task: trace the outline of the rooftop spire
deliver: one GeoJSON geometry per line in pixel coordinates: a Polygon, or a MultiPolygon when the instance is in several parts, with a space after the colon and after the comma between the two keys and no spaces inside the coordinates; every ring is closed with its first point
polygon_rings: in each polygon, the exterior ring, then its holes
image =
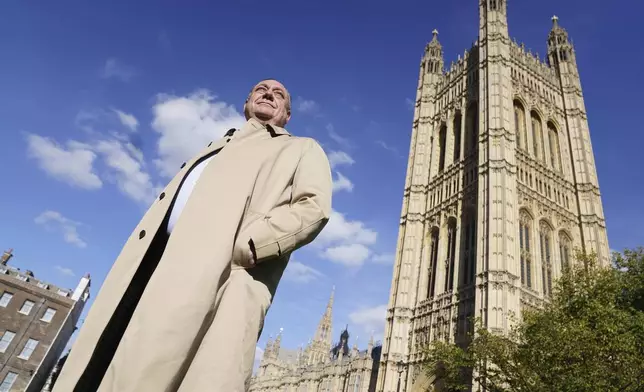
{"type": "Polygon", "coordinates": [[[553,17],[551,19],[553,23],[553,27],[557,27],[558,26],[558,22],[559,18],[555,15],[553,15],[553,17]]]}
{"type": "Polygon", "coordinates": [[[435,29],[432,31],[433,37],[432,41],[436,41],[438,40],[438,36],[439,32],[437,29],[435,29]]]}

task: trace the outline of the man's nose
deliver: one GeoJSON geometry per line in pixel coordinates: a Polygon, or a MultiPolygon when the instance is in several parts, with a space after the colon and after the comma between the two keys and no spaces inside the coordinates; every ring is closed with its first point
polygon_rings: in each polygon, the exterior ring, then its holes
{"type": "Polygon", "coordinates": [[[274,100],[274,94],[269,90],[268,90],[264,92],[263,98],[268,99],[272,101],[274,100]]]}

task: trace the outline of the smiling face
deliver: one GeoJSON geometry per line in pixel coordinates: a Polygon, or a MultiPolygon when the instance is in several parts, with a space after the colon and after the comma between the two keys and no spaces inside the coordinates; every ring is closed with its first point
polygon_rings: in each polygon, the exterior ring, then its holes
{"type": "Polygon", "coordinates": [[[270,79],[262,81],[255,86],[248,97],[244,107],[244,112],[246,119],[254,118],[263,124],[271,124],[283,128],[290,119],[290,95],[284,86],[280,82],[270,79]]]}

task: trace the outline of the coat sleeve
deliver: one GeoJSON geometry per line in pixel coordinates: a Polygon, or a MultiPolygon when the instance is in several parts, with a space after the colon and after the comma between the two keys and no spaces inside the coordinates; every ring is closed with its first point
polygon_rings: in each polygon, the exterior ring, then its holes
{"type": "Polygon", "coordinates": [[[270,211],[264,218],[259,220],[249,227],[249,236],[251,240],[251,248],[257,263],[292,252],[314,240],[327,223],[331,212],[332,180],[329,162],[325,153],[317,142],[310,140],[308,146],[304,149],[293,178],[291,203],[279,206],[270,211]]]}

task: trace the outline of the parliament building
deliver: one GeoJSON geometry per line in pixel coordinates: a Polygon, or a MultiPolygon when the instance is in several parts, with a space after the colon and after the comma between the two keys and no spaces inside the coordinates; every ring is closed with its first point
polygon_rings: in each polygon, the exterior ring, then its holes
{"type": "Polygon", "coordinates": [[[587,117],[574,47],[567,32],[554,16],[550,33],[543,38],[547,45],[547,56],[542,59],[509,37],[506,0],[479,0],[479,35],[474,44],[447,67],[436,30],[421,59],[397,248],[376,390],[380,392],[396,392],[401,378],[400,391],[413,391],[422,383],[422,348],[435,339],[467,344],[467,333],[473,331],[472,317],[480,318],[484,326],[493,332],[504,333],[511,328],[512,315],[520,316],[522,309],[537,306],[547,300],[563,268],[572,263],[574,249],[597,253],[600,263],[609,264],[609,255],[606,228],[587,117]]]}
{"type": "Polygon", "coordinates": [[[366,349],[360,350],[356,345],[350,346],[348,327],[343,330],[338,341],[332,344],[332,314],[334,297],[333,292],[313,338],[306,347],[298,350],[288,350],[281,347],[281,331],[274,341],[270,338],[265,347],[258,371],[251,381],[249,392],[334,392],[338,391],[355,392],[375,392],[380,356],[381,346],[371,338],[366,349]]]}

